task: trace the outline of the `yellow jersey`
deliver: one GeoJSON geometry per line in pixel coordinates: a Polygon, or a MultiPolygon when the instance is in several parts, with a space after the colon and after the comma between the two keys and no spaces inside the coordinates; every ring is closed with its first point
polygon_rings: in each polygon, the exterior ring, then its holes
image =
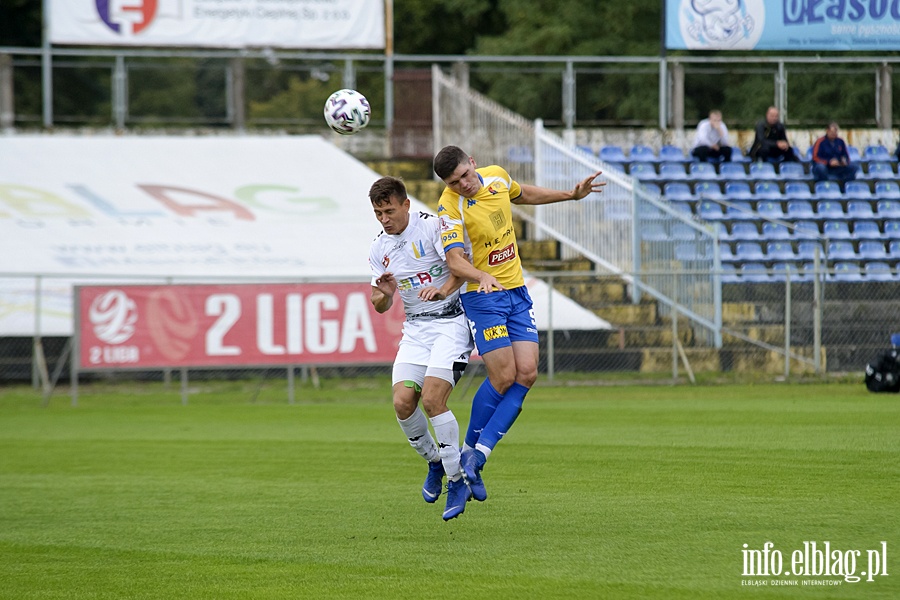
{"type": "MultiPolygon", "coordinates": [[[[522,193],[520,185],[501,167],[495,165],[475,169],[483,185],[473,198],[466,198],[445,188],[439,201],[438,214],[441,220],[441,237],[444,251],[461,246],[475,267],[492,275],[506,290],[523,286],[524,281],[511,212],[511,200],[518,198],[522,193]]],[[[466,292],[478,289],[478,283],[467,283],[466,292]]]]}

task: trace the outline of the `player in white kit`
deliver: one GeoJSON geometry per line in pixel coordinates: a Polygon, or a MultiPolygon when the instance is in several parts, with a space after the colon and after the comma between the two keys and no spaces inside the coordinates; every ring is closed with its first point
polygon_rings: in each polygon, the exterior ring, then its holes
{"type": "Polygon", "coordinates": [[[463,281],[452,275],[446,263],[438,218],[425,213],[410,213],[410,203],[403,180],[393,177],[382,177],[371,186],[369,195],[375,214],[384,229],[372,243],[369,259],[372,276],[372,302],[377,312],[384,313],[392,306],[395,293],[399,292],[406,315],[402,337],[393,367],[393,405],[400,425],[411,445],[429,464],[429,471],[421,492],[427,503],[435,502],[441,493],[443,475],[447,474],[447,505],[442,517],[446,521],[462,514],[471,493],[462,476],[459,459],[459,427],[454,415],[447,407],[447,399],[466,366],[474,345],[459,297],[459,288],[463,281]],[[417,407],[420,399],[427,418],[417,407]],[[434,430],[434,438],[428,428],[429,419],[434,430]]]}

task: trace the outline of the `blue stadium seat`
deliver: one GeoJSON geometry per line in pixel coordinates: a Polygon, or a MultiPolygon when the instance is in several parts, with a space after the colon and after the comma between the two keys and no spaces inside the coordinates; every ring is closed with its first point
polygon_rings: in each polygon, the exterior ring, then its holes
{"type": "Polygon", "coordinates": [[[890,266],[887,262],[879,261],[872,262],[866,262],[864,267],[865,279],[869,281],[891,281],[897,278],[890,266]]]}
{"type": "Polygon", "coordinates": [[[790,279],[792,283],[798,283],[806,280],[798,264],[791,262],[777,262],[772,264],[772,276],[774,281],[783,282],[787,281],[787,275],[790,271],[790,279]]]}
{"type": "Polygon", "coordinates": [[[857,147],[850,145],[847,146],[848,153],[851,163],[857,163],[861,161],[861,155],[860,151],[857,147]]]}
{"type": "Polygon", "coordinates": [[[852,200],[860,200],[864,201],[872,199],[872,194],[868,184],[866,182],[858,181],[850,181],[845,184],[845,198],[852,200]]]}
{"type": "Polygon", "coordinates": [[[821,245],[817,242],[805,241],[797,244],[797,257],[799,260],[814,261],[815,257],[815,250],[818,246],[819,250],[820,261],[826,257],[821,245]]]}
{"type": "Polygon", "coordinates": [[[757,217],[749,202],[738,201],[730,204],[726,207],[725,215],[725,219],[734,221],[749,220],[755,220],[757,217]]]}
{"type": "Polygon", "coordinates": [[[839,201],[821,200],[816,203],[816,217],[820,219],[843,219],[847,217],[839,201]]]}
{"type": "Polygon", "coordinates": [[[786,225],[779,223],[764,221],[762,225],[762,238],[769,240],[790,240],[793,236],[791,230],[786,225]]]}
{"type": "Polygon", "coordinates": [[[676,223],[672,226],[671,235],[671,239],[678,241],[692,241],[696,239],[697,231],[692,227],[684,223],[676,223]]]}
{"type": "Polygon", "coordinates": [[[634,144],[630,150],[629,155],[629,159],[633,162],[657,162],[658,158],[652,148],[646,145],[638,144],[634,144]]]}
{"type": "Polygon", "coordinates": [[[870,219],[875,218],[875,214],[871,202],[862,200],[853,200],[848,203],[847,208],[847,217],[853,219],[870,219]]]}
{"type": "Polygon", "coordinates": [[[802,155],[795,147],[795,153],[799,157],[801,162],[808,163],[812,162],[812,154],[813,148],[811,145],[802,155]]]}
{"type": "Polygon", "coordinates": [[[730,181],[725,184],[725,188],[724,192],[727,199],[731,201],[748,201],[754,199],[753,193],[750,188],[749,183],[745,182],[730,181]]]}
{"type": "Polygon", "coordinates": [[[740,282],[740,277],[737,273],[735,265],[728,263],[723,263],[721,266],[721,279],[722,283],[736,283],[740,282]]]}
{"type": "Polygon", "coordinates": [[[770,200],[763,201],[760,201],[757,205],[756,211],[760,216],[771,219],[783,219],[785,215],[780,201],[770,200]]]}
{"type": "Polygon", "coordinates": [[[857,258],[853,245],[850,241],[837,241],[829,243],[827,251],[827,258],[830,260],[853,260],[857,258]]]}
{"type": "Polygon", "coordinates": [[[790,200],[813,200],[813,195],[808,184],[803,182],[789,182],[785,184],[784,196],[790,200]]]}
{"type": "Polygon", "coordinates": [[[889,241],[888,248],[888,254],[891,259],[900,259],[900,240],[889,241]]]}
{"type": "Polygon", "coordinates": [[[751,222],[737,222],[733,224],[730,236],[730,239],[737,240],[760,240],[760,235],[756,224],[751,222]]]}
{"type": "Polygon", "coordinates": [[[889,258],[884,245],[881,241],[868,240],[860,242],[859,246],[858,255],[861,259],[877,261],[880,260],[886,260],[889,258]]]}
{"type": "Polygon", "coordinates": [[[782,162],[779,167],[779,175],[781,180],[806,180],[811,179],[811,176],[806,173],[803,164],[799,162],[782,162]]]}
{"type": "MultiPolygon", "coordinates": [[[[801,272],[805,278],[806,281],[812,281],[816,276],[815,270],[815,266],[814,262],[804,262],[801,266],[801,272]]],[[[825,268],[825,264],[820,264],[820,268],[823,272],[825,268]]]]}
{"type": "Polygon", "coordinates": [[[719,173],[722,179],[742,181],[748,179],[744,164],[732,162],[724,162],[719,165],[719,173]]]}
{"type": "Polygon", "coordinates": [[[719,245],[719,253],[721,262],[733,262],[737,260],[733,252],[730,244],[726,242],[721,242],[719,245]]]}
{"type": "Polygon", "coordinates": [[[715,168],[711,163],[703,162],[692,162],[689,167],[689,178],[694,180],[703,181],[701,180],[710,181],[716,180],[720,177],[716,172],[715,168]]]}
{"type": "Polygon", "coordinates": [[[876,181],[874,195],[879,199],[885,199],[900,200],[900,185],[894,181],[876,181]]]}
{"type": "Polygon", "coordinates": [[[649,194],[659,196],[663,195],[660,186],[654,183],[643,182],[639,182],[641,187],[649,194]]]}
{"type": "Polygon", "coordinates": [[[663,193],[666,198],[671,201],[691,201],[695,199],[695,195],[691,192],[690,187],[687,183],[671,182],[663,185],[663,193]]]}
{"type": "Polygon", "coordinates": [[[760,200],[782,200],[782,193],[777,183],[770,181],[762,181],[757,183],[756,184],[754,190],[755,197],[760,200]]]}
{"type": "Polygon", "coordinates": [[[894,240],[900,240],[900,220],[889,220],[884,222],[884,238],[894,240]]]}
{"type": "Polygon", "coordinates": [[[817,181],[814,186],[814,193],[817,199],[840,199],[842,195],[841,189],[839,184],[833,181],[817,181]]]}
{"type": "Polygon", "coordinates": [[[764,162],[754,162],[750,164],[749,171],[749,178],[756,180],[774,180],[778,179],[778,175],[776,174],[774,166],[772,163],[764,162]]]}
{"type": "Polygon", "coordinates": [[[878,161],[877,162],[868,162],[867,172],[865,177],[866,179],[887,180],[894,178],[896,175],[890,162],[878,161]]]}
{"type": "Polygon", "coordinates": [[[849,225],[846,221],[832,220],[823,222],[822,235],[831,240],[849,240],[853,238],[851,231],[850,233],[849,225]]]}
{"type": "Polygon", "coordinates": [[[732,154],[731,161],[735,163],[748,163],[752,162],[752,161],[748,154],[744,152],[742,148],[736,146],[732,146],[732,154]]]}
{"type": "Polygon", "coordinates": [[[676,212],[685,216],[688,218],[693,218],[693,213],[692,208],[690,203],[679,202],[670,204],[669,207],[676,212]]]}
{"type": "Polygon", "coordinates": [[[757,242],[745,241],[736,243],[735,254],[735,258],[739,261],[764,261],[765,259],[761,244],[757,242]]]}
{"type": "Polygon", "coordinates": [[[765,265],[759,262],[744,262],[740,268],[741,278],[743,282],[754,283],[769,282],[773,281],[773,277],[769,274],[765,265]]]}
{"type": "Polygon", "coordinates": [[[870,145],[865,147],[862,159],[869,162],[876,161],[891,161],[891,154],[885,146],[881,145],[870,145]]]}
{"type": "Polygon", "coordinates": [[[663,181],[680,181],[685,180],[688,178],[686,173],[684,163],[661,163],[659,170],[659,179],[663,181]]]}
{"type": "Polygon", "coordinates": [[[615,201],[607,199],[603,206],[605,220],[618,221],[626,221],[631,220],[633,216],[632,209],[630,204],[622,201],[615,201]]]}
{"type": "Polygon", "coordinates": [[[877,216],[881,219],[900,219],[900,201],[892,200],[879,200],[876,204],[877,216]]]}
{"type": "Polygon", "coordinates": [[[608,145],[600,148],[599,155],[600,160],[610,163],[619,164],[630,162],[621,147],[616,145],[608,145]]]}
{"type": "Polygon", "coordinates": [[[725,223],[721,221],[713,221],[705,224],[708,230],[711,230],[711,233],[715,233],[719,239],[723,239],[728,237],[728,232],[727,227],[725,223]]]}
{"type": "Polygon", "coordinates": [[[816,222],[809,220],[801,220],[794,223],[793,237],[798,240],[807,239],[815,240],[821,237],[820,230],[816,222]]]}
{"type": "Polygon", "coordinates": [[[789,242],[770,241],[766,245],[766,256],[768,260],[792,261],[798,258],[789,242]]]}
{"type": "Polygon", "coordinates": [[[871,240],[882,239],[883,235],[880,230],[878,223],[873,220],[859,220],[853,222],[853,227],[852,232],[855,240],[871,240]]]}
{"type": "Polygon", "coordinates": [[[657,223],[653,223],[640,226],[641,236],[643,241],[667,241],[669,238],[664,225],[657,223]]]}
{"type": "Polygon", "coordinates": [[[724,196],[718,183],[704,181],[696,184],[695,183],[694,192],[697,197],[705,199],[724,199],[724,196]]]}
{"type": "Polygon", "coordinates": [[[674,250],[676,259],[683,262],[701,260],[707,258],[707,256],[703,245],[693,242],[688,243],[677,243],[674,250]]]}
{"type": "Polygon", "coordinates": [[[659,179],[659,176],[656,170],[656,166],[652,163],[646,162],[637,162],[631,164],[629,168],[629,175],[642,181],[646,180],[650,181],[659,179]]]}
{"type": "Polygon", "coordinates": [[[591,146],[581,144],[576,146],[578,150],[582,151],[584,153],[589,156],[593,157],[597,156],[591,146]]]}
{"type": "Polygon", "coordinates": [[[688,160],[683,150],[679,147],[667,144],[661,147],[659,154],[659,160],[663,162],[685,162],[688,160]]]}
{"type": "Polygon", "coordinates": [[[811,202],[800,200],[792,200],[787,203],[786,217],[789,219],[811,219],[815,217],[811,202]]]}
{"type": "Polygon", "coordinates": [[[841,261],[834,264],[834,272],[830,279],[837,282],[857,282],[862,281],[862,276],[860,268],[856,262],[845,261],[841,261]]]}
{"type": "Polygon", "coordinates": [[[710,200],[703,200],[698,204],[697,213],[702,219],[710,221],[720,221],[724,219],[724,213],[723,206],[717,202],[710,200]]]}

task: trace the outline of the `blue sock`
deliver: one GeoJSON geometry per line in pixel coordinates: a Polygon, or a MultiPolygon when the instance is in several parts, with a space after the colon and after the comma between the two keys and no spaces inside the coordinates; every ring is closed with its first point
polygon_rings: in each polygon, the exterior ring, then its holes
{"type": "Polygon", "coordinates": [[[465,438],[465,443],[470,447],[474,448],[485,426],[494,414],[503,397],[491,384],[489,379],[485,379],[475,394],[473,398],[470,418],[465,438]]]}
{"type": "Polygon", "coordinates": [[[493,415],[483,429],[482,433],[478,439],[478,443],[492,449],[509,430],[517,418],[522,408],[525,396],[530,389],[518,383],[514,383],[503,396],[502,400],[495,410],[493,415]]]}

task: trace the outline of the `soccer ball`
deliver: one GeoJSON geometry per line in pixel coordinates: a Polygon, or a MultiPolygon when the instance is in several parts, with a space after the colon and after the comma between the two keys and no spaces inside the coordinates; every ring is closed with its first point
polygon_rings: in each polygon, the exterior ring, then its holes
{"type": "Polygon", "coordinates": [[[324,118],[329,127],[339,134],[346,135],[355,134],[367,126],[370,118],[370,107],[366,98],[357,91],[349,89],[341,89],[330,95],[325,104],[324,111],[324,118]]]}

